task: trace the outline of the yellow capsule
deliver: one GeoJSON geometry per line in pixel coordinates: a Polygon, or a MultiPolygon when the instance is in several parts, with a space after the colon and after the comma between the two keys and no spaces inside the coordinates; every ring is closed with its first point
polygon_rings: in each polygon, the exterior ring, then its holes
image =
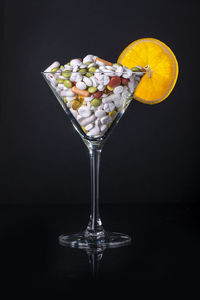
{"type": "Polygon", "coordinates": [[[111,111],[113,112],[109,112],[109,116],[113,117],[117,114],[116,110],[111,111]]]}
{"type": "Polygon", "coordinates": [[[82,127],[83,130],[86,134],[87,132],[87,131],[83,125],[82,127]]]}
{"type": "Polygon", "coordinates": [[[109,128],[112,124],[112,122],[108,124],[108,126],[109,128]]]}
{"type": "Polygon", "coordinates": [[[108,85],[107,84],[107,88],[109,91],[113,91],[113,88],[108,85]]]}
{"type": "Polygon", "coordinates": [[[63,101],[66,105],[67,102],[66,97],[64,97],[63,100],[63,101]]]}
{"type": "Polygon", "coordinates": [[[71,107],[72,105],[72,109],[77,110],[81,105],[81,103],[77,100],[73,100],[72,103],[71,107]]]}

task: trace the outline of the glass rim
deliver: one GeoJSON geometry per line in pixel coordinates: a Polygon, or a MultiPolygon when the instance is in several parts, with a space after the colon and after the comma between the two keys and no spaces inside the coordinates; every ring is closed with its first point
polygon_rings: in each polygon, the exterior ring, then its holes
{"type": "MultiPolygon", "coordinates": [[[[117,75],[110,76],[112,77],[115,76],[121,77],[123,74],[127,74],[127,71],[120,72],[116,72],[112,71],[113,70],[108,70],[107,72],[103,71],[99,72],[99,75],[107,75],[105,74],[113,72],[117,75]],[[122,74],[119,76],[117,74],[118,73],[122,74]]],[[[69,70],[65,70],[62,72],[68,71],[70,71],[65,73],[76,74],[78,74],[83,75],[88,73],[93,74],[98,74],[98,72],[77,72],[79,71],[74,72],[69,70]]],[[[49,72],[45,71],[41,71],[42,74],[49,74],[53,75],[58,74],[61,76],[62,76],[61,72],[59,71],[54,72],[48,71],[49,72]]],[[[136,72],[132,71],[132,73],[136,75],[141,74],[145,75],[144,74],[148,72],[144,71],[146,72],[142,71],[136,72]]],[[[129,70],[131,70],[130,68],[129,70]]],[[[127,79],[129,79],[128,77],[127,79]]]]}

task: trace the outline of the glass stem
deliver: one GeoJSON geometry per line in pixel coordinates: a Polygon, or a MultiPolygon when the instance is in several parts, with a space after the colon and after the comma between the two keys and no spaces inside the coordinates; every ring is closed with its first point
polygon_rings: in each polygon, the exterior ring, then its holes
{"type": "Polygon", "coordinates": [[[98,147],[95,145],[90,144],[89,149],[90,159],[91,179],[91,211],[90,216],[89,223],[86,230],[86,234],[93,236],[97,236],[95,237],[102,236],[104,233],[102,223],[100,218],[99,207],[99,175],[100,159],[101,155],[102,147],[98,147]]]}

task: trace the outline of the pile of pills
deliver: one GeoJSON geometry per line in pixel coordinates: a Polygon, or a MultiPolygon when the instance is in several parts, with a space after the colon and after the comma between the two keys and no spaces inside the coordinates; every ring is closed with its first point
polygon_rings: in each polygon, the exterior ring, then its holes
{"type": "Polygon", "coordinates": [[[63,102],[69,109],[87,135],[94,138],[101,137],[107,130],[112,123],[118,113],[122,110],[126,103],[127,99],[131,97],[145,71],[146,70],[140,67],[136,67],[129,69],[117,63],[113,64],[105,60],[93,55],[88,55],[82,59],[73,59],[63,66],[57,61],[52,64],[44,71],[48,80],[59,95],[63,102]]]}

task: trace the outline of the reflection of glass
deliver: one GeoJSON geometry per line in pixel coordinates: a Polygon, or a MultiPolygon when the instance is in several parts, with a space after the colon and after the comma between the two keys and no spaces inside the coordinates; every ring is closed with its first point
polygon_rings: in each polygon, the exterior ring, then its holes
{"type": "Polygon", "coordinates": [[[88,256],[91,272],[94,278],[95,277],[98,275],[98,274],[100,262],[103,256],[103,250],[96,248],[98,249],[87,249],[86,251],[88,256]]]}
{"type": "Polygon", "coordinates": [[[91,211],[90,216],[89,223],[86,229],[82,232],[74,234],[64,234],[59,237],[60,244],[67,246],[80,248],[87,249],[101,249],[118,247],[123,246],[129,244],[131,240],[130,236],[121,233],[105,231],[102,225],[99,210],[99,174],[100,158],[102,149],[107,139],[115,127],[126,110],[132,99],[133,93],[129,93],[125,95],[122,104],[119,108],[114,120],[111,125],[108,129],[101,137],[95,138],[87,136],[80,125],[70,111],[60,96],[52,86],[50,81],[48,79],[48,75],[52,73],[47,73],[43,72],[42,74],[51,89],[75,128],[81,137],[87,147],[89,151],[90,158],[91,172],[91,211]]]}

